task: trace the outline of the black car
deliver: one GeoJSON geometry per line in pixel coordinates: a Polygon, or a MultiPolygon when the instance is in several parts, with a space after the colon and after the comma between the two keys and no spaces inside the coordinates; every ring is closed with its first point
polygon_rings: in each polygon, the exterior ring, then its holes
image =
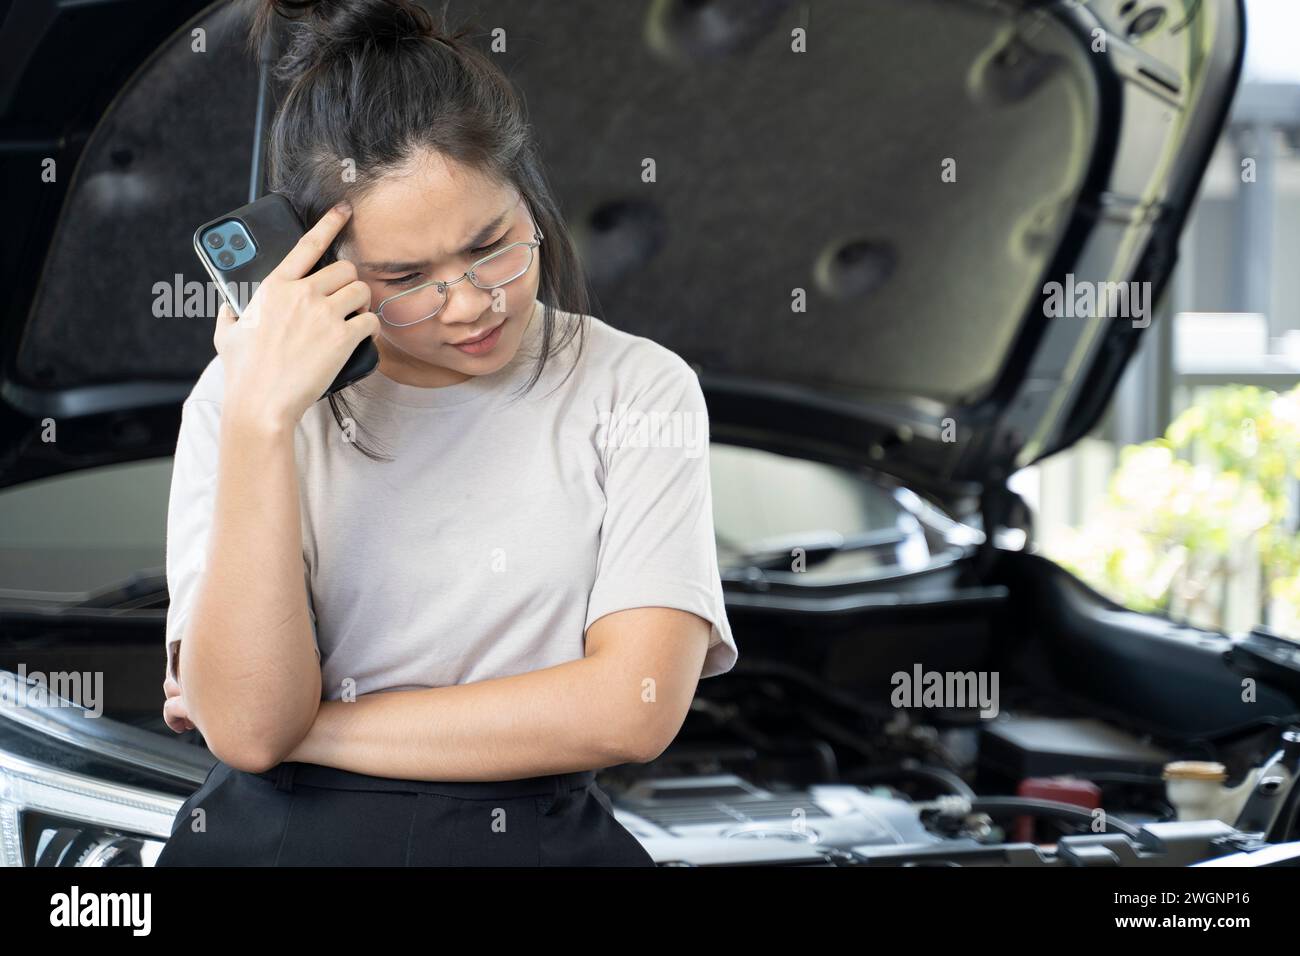
{"type": "MultiPolygon", "coordinates": [[[[682,733],[658,760],[603,771],[618,816],[661,864],[1108,866],[1275,863],[1298,860],[1300,650],[1265,630],[1233,638],[1117,607],[1035,552],[1029,511],[1006,484],[1013,472],[1071,446],[1096,423],[1149,322],[1241,71],[1245,24],[1239,0],[874,0],[535,4],[516,0],[493,5],[511,40],[503,56],[543,130],[546,158],[607,322],[662,342],[696,367],[709,404],[719,555],[740,661],[728,675],[702,682],[682,733]],[[1053,311],[1052,301],[1080,286],[1135,295],[1123,309],[1053,311]],[[977,702],[944,695],[961,687],[992,692],[977,702]],[[1200,817],[1179,786],[1218,808],[1200,817]],[[638,176],[644,156],[656,160],[653,186],[638,176]]],[[[0,154],[7,186],[0,417],[0,676],[0,863],[18,866],[151,865],[177,809],[214,763],[197,732],[176,736],[161,723],[166,588],[160,520],[182,401],[211,357],[215,299],[190,245],[193,228],[259,192],[258,142],[274,84],[248,65],[239,8],[186,0],[10,5],[0,28],[0,154]],[[53,675],[102,675],[102,715],[29,693],[53,675]]],[[[85,704],[85,687],[50,687],[85,704]]]]}

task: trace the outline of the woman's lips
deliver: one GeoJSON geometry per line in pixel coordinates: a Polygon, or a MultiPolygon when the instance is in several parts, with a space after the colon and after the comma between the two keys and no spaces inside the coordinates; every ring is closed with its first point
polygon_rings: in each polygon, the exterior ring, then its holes
{"type": "Polygon", "coordinates": [[[504,319],[497,326],[475,339],[458,343],[449,343],[464,353],[475,355],[483,354],[490,351],[499,341],[501,331],[505,323],[504,319]]]}

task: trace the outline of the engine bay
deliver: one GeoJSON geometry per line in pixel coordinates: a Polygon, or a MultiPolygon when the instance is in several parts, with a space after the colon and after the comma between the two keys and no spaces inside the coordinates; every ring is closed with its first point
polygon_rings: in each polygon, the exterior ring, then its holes
{"type": "MultiPolygon", "coordinates": [[[[897,744],[892,760],[843,772],[835,783],[782,780],[770,767],[762,780],[722,769],[733,760],[667,753],[660,761],[605,774],[600,784],[611,792],[615,817],[639,839],[660,865],[1182,866],[1242,854],[1295,839],[1299,795],[1292,789],[1300,759],[1300,727],[1265,728],[1234,744],[1226,743],[1212,753],[1244,769],[1231,779],[1219,761],[1174,761],[1170,752],[1114,726],[1090,718],[1050,717],[1012,713],[986,727],[947,726],[896,719],[883,728],[884,745],[897,744]],[[1176,793],[1179,766],[1209,774],[1204,786],[1230,795],[1217,818],[1198,812],[1200,805],[1176,793]],[[1272,753],[1261,751],[1272,738],[1278,742],[1272,753]]],[[[794,768],[803,756],[791,752],[788,767],[794,768]]]]}
{"type": "MultiPolygon", "coordinates": [[[[1242,865],[1260,850],[1300,840],[1300,707],[1300,647],[1261,628],[1237,639],[1186,628],[1111,608],[1035,558],[1024,576],[1003,575],[1007,596],[976,612],[944,600],[928,610],[915,603],[866,629],[859,619],[829,628],[824,621],[787,626],[778,637],[751,617],[745,656],[723,682],[702,681],[684,728],[673,745],[652,763],[611,768],[600,776],[618,817],[662,865],[1151,866],[1242,865]],[[971,699],[964,707],[937,707],[890,693],[919,663],[947,674],[1000,677],[995,715],[971,699]],[[1144,674],[1158,678],[1151,688],[1133,689],[1144,674]]],[[[1282,854],[1300,861],[1300,841],[1282,854]]]]}

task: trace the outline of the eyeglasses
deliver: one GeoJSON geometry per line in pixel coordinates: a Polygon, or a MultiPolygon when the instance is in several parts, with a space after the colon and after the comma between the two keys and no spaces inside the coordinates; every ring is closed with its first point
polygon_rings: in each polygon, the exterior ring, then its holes
{"type": "Polygon", "coordinates": [[[402,327],[413,325],[433,317],[439,313],[446,304],[448,287],[467,279],[478,288],[485,290],[495,289],[517,279],[530,270],[535,250],[544,238],[534,222],[534,240],[515,242],[477,261],[459,277],[449,281],[431,280],[383,299],[375,309],[382,321],[391,326],[402,327]]]}

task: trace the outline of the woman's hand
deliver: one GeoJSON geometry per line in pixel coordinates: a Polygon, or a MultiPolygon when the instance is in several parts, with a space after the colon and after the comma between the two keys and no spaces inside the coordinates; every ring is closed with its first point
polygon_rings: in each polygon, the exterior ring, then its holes
{"type": "Polygon", "coordinates": [[[178,734],[194,729],[195,725],[189,718],[188,711],[184,701],[180,684],[168,673],[165,678],[163,687],[166,699],[163,710],[164,720],[168,727],[178,734]]]}
{"type": "Polygon", "coordinates": [[[341,259],[313,274],[307,275],[351,216],[350,208],[343,206],[332,208],[302,238],[260,285],[240,318],[225,304],[218,316],[213,342],[222,359],[226,391],[225,404],[259,417],[266,416],[291,426],[296,424],[310,406],[319,400],[358,344],[378,330],[378,316],[368,311],[347,320],[352,311],[369,308],[370,293],[351,262],[341,259]]]}

